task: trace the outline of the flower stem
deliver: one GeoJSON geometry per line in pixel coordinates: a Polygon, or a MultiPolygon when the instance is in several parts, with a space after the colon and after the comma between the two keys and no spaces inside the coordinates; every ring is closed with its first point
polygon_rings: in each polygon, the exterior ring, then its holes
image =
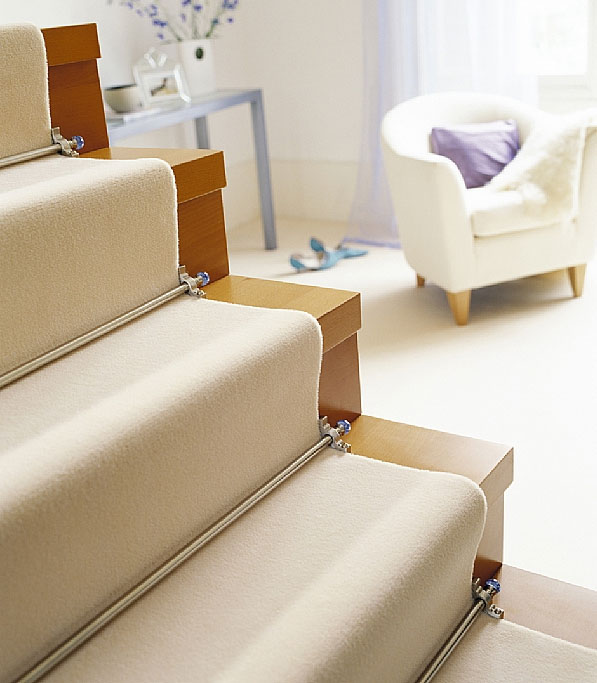
{"type": "Polygon", "coordinates": [[[225,13],[226,9],[224,2],[221,2],[219,10],[216,13],[212,18],[209,28],[206,33],[205,38],[209,38],[213,36],[214,31],[219,24],[218,19],[225,13]]]}

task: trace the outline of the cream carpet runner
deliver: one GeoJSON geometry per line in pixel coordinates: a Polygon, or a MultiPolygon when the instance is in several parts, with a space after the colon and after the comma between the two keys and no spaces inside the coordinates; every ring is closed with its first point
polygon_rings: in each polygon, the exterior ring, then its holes
{"type": "MultiPolygon", "coordinates": [[[[317,393],[322,343],[317,321],[304,313],[249,308],[182,297],[0,390],[0,682],[13,681],[317,440],[317,393]]],[[[300,471],[86,643],[45,678],[54,681],[391,681],[407,683],[418,675],[469,606],[472,563],[484,523],[485,500],[478,486],[458,476],[417,471],[328,450],[300,471]]],[[[53,158],[0,170],[0,372],[6,371],[177,285],[175,190],[171,170],[159,161],[119,162],[53,158]]],[[[508,650],[510,680],[584,681],[596,654],[558,641],[541,679],[528,676],[528,668],[545,659],[545,637],[507,625],[488,625],[484,616],[468,647],[480,642],[468,661],[451,663],[442,681],[485,680],[477,669],[488,656],[484,632],[508,650]]],[[[38,146],[48,124],[41,35],[32,27],[0,28],[0,74],[21,99],[27,121],[19,150],[12,135],[0,137],[0,157],[38,146]],[[26,64],[27,92],[3,75],[26,64]]],[[[0,114],[14,130],[17,113],[11,103],[0,114]]]]}
{"type": "Polygon", "coordinates": [[[44,39],[40,31],[30,25],[9,25],[0,27],[0,116],[0,156],[9,156],[23,152],[51,145],[49,105],[47,82],[48,78],[44,39]]]}
{"type": "Polygon", "coordinates": [[[454,476],[415,471],[328,449],[186,563],[54,671],[47,680],[59,682],[152,681],[286,682],[325,681],[413,681],[470,603],[470,577],[472,560],[485,516],[483,495],[470,481],[454,476]]]}

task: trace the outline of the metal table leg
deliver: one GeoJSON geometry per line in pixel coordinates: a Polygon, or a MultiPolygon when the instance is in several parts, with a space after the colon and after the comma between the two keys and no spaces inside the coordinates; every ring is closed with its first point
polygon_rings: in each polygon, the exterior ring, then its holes
{"type": "Polygon", "coordinates": [[[254,99],[251,100],[251,109],[258,179],[265,245],[266,249],[275,249],[277,245],[276,231],[272,197],[269,160],[267,145],[264,110],[261,90],[255,92],[254,99]]]}
{"type": "Polygon", "coordinates": [[[209,135],[206,116],[202,116],[195,119],[196,145],[198,149],[210,149],[209,139],[209,135]]]}

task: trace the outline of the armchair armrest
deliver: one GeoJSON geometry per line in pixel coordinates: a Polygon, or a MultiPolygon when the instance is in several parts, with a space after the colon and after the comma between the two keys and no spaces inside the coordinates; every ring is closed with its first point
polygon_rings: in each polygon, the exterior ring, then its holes
{"type": "Polygon", "coordinates": [[[587,261],[593,253],[597,236],[595,229],[595,216],[597,216],[597,195],[594,190],[597,173],[597,128],[591,126],[587,129],[581,170],[579,190],[578,225],[579,249],[583,250],[587,261]]]}
{"type": "Polygon", "coordinates": [[[428,152],[405,153],[397,151],[384,130],[383,147],[386,170],[400,236],[407,261],[419,273],[452,293],[469,289],[473,271],[473,236],[465,199],[466,190],[463,179],[455,164],[447,158],[428,152]]]}

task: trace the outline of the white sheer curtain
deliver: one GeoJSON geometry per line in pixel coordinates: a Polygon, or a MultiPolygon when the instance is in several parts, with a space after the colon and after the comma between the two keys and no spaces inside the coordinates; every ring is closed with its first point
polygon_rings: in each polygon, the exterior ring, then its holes
{"type": "Polygon", "coordinates": [[[501,94],[532,102],[536,101],[536,77],[526,72],[526,43],[529,38],[524,0],[419,0],[417,19],[420,93],[456,90],[466,90],[501,94]]]}
{"type": "Polygon", "coordinates": [[[481,91],[507,95],[531,102],[537,101],[536,77],[525,73],[525,42],[528,38],[523,1],[518,0],[363,0],[363,34],[365,61],[364,109],[361,154],[357,184],[346,241],[398,246],[398,229],[395,223],[383,168],[380,141],[380,125],[384,114],[396,104],[419,94],[453,90],[481,91]]]}
{"type": "Polygon", "coordinates": [[[349,223],[349,233],[344,240],[399,247],[398,236],[383,166],[380,142],[380,125],[384,114],[396,103],[415,96],[419,92],[417,46],[417,0],[362,0],[363,8],[364,78],[363,98],[364,104],[361,149],[357,186],[349,223]]]}

